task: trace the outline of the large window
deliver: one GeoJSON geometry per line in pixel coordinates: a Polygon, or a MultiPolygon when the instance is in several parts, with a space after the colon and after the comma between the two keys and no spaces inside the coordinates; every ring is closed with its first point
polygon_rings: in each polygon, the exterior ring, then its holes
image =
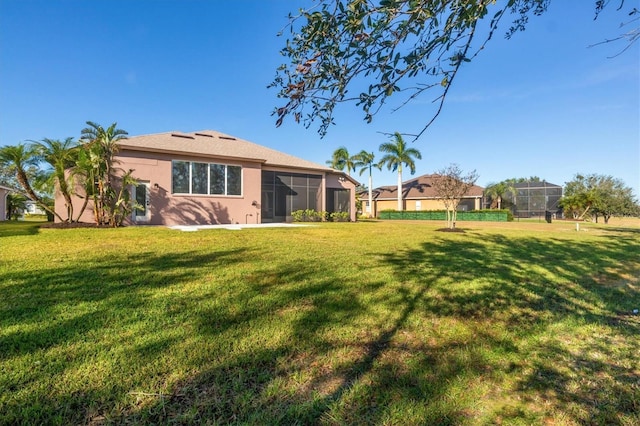
{"type": "Polygon", "coordinates": [[[172,163],[172,192],[178,194],[230,195],[242,195],[242,168],[239,166],[220,164],[180,161],[174,160],[172,163]]]}

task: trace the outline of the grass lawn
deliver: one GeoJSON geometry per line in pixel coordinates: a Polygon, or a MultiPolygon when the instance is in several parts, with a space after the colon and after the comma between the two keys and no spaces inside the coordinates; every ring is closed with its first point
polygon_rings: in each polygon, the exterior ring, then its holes
{"type": "Polygon", "coordinates": [[[567,425],[590,424],[640,425],[640,316],[631,313],[640,307],[640,227],[637,222],[581,225],[579,233],[572,222],[536,223],[459,223],[466,233],[440,233],[441,222],[326,223],[302,228],[272,228],[183,232],[153,227],[113,229],[38,229],[35,223],[0,223],[0,424],[208,423],[213,424],[540,424],[567,425]]]}

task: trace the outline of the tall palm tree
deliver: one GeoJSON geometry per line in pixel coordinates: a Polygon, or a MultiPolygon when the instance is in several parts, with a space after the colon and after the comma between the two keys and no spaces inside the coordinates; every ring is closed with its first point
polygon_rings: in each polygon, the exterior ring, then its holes
{"type": "Polygon", "coordinates": [[[359,174],[362,175],[364,171],[369,170],[368,189],[368,203],[370,209],[369,216],[371,217],[373,212],[372,197],[372,168],[375,167],[381,170],[381,165],[374,163],[375,154],[372,152],[368,152],[364,150],[354,156],[355,160],[354,168],[359,168],[360,170],[359,174]]]}
{"type": "Polygon", "coordinates": [[[110,214],[116,209],[117,194],[113,186],[115,156],[119,150],[119,142],[127,137],[128,133],[121,129],[116,129],[117,123],[114,123],[106,129],[94,122],[87,121],[88,127],[81,131],[81,138],[96,168],[94,171],[95,182],[97,186],[94,207],[94,211],[97,222],[102,224],[111,222],[110,214]]]}
{"type": "Polygon", "coordinates": [[[395,132],[393,138],[393,142],[382,143],[378,149],[385,154],[379,163],[379,167],[386,165],[389,170],[398,171],[397,189],[398,211],[403,210],[402,195],[402,177],[403,165],[409,167],[411,174],[415,174],[415,163],[414,159],[422,159],[421,153],[416,148],[408,148],[405,142],[399,132],[395,132]]]}
{"type": "Polygon", "coordinates": [[[0,149],[0,163],[12,173],[14,173],[18,182],[30,199],[36,202],[40,207],[59,218],[60,222],[65,220],[59,215],[48,205],[44,201],[34,190],[29,180],[27,170],[32,166],[37,165],[38,161],[38,157],[32,148],[24,144],[20,144],[13,146],[5,146],[0,149]]]}
{"type": "Polygon", "coordinates": [[[325,162],[332,168],[342,171],[346,170],[349,177],[351,171],[356,169],[355,163],[356,159],[355,156],[350,156],[350,155],[346,147],[342,146],[334,151],[332,155],[332,159],[325,162]]]}
{"type": "Polygon", "coordinates": [[[51,166],[51,172],[49,176],[50,183],[56,188],[64,198],[67,215],[66,221],[73,221],[73,209],[72,196],[74,193],[75,185],[73,175],[67,171],[75,165],[77,158],[77,150],[75,150],[76,143],[72,137],[68,137],[63,141],[45,138],[40,141],[33,142],[32,145],[38,159],[43,160],[51,166]]]}

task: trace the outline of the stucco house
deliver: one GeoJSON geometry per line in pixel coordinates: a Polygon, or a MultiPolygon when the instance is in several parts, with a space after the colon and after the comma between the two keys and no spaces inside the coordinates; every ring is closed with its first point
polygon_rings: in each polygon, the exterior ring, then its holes
{"type": "MultiPolygon", "coordinates": [[[[352,221],[356,220],[355,197],[356,181],[343,173],[233,136],[210,130],[189,133],[171,132],[137,136],[119,141],[120,150],[116,156],[117,167],[123,170],[134,169],[133,175],[138,181],[137,186],[130,188],[132,196],[143,209],[135,211],[126,222],[132,224],[170,225],[199,224],[231,224],[286,222],[292,220],[291,212],[302,209],[332,212],[342,211],[348,212],[352,221]]],[[[88,206],[80,221],[93,222],[92,207],[88,206]]],[[[64,200],[57,195],[56,208],[61,214],[64,210],[64,200]]],[[[79,211],[82,200],[78,199],[74,210],[79,211]]]]}
{"type": "Polygon", "coordinates": [[[8,219],[7,214],[7,197],[8,195],[12,190],[13,189],[3,186],[0,185],[0,221],[3,221],[8,219]]]}
{"type": "MultiPolygon", "coordinates": [[[[443,210],[445,209],[442,199],[438,196],[432,184],[434,179],[438,175],[426,174],[404,182],[402,188],[403,210],[410,211],[443,210]]],[[[362,206],[363,213],[375,217],[383,210],[397,210],[397,185],[391,186],[384,186],[373,189],[372,194],[373,206],[368,206],[368,192],[361,193],[362,206]]],[[[484,188],[476,185],[473,185],[461,200],[458,206],[459,211],[479,210],[481,207],[484,188]]]]}

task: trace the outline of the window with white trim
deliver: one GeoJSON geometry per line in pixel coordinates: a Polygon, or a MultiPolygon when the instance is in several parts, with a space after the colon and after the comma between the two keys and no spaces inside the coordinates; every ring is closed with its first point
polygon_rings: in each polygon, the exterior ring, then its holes
{"type": "Polygon", "coordinates": [[[172,160],[172,193],[177,194],[220,195],[226,195],[237,196],[242,195],[242,167],[240,166],[212,163],[206,163],[172,160]]]}

